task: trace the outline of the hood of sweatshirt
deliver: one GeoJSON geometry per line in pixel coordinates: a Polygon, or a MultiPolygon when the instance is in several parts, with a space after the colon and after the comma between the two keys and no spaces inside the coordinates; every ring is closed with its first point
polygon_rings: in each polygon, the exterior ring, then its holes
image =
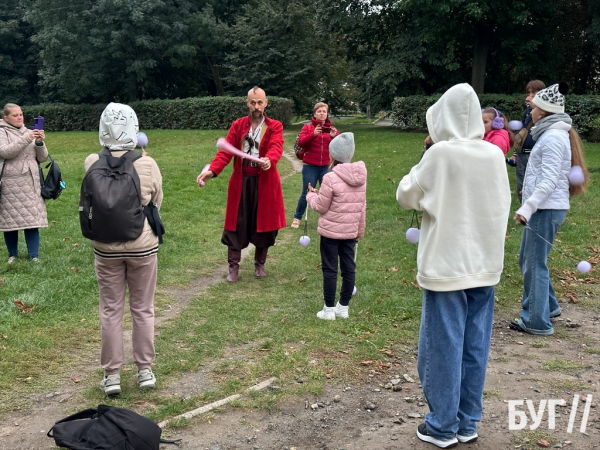
{"type": "Polygon", "coordinates": [[[363,161],[359,161],[354,163],[345,163],[339,164],[334,167],[332,171],[338,175],[345,183],[351,186],[363,186],[366,182],[367,176],[367,172],[366,167],[363,161]]]}
{"type": "Polygon", "coordinates": [[[99,140],[101,145],[108,148],[110,151],[127,150],[134,150],[137,144],[137,136],[139,129],[138,121],[136,113],[130,106],[118,103],[110,103],[103,112],[100,119],[99,128],[99,140]]]}
{"type": "Polygon", "coordinates": [[[485,132],[482,116],[480,103],[476,93],[468,83],[462,83],[454,86],[447,90],[438,101],[427,110],[426,117],[427,125],[429,133],[434,143],[445,141],[450,141],[455,139],[462,140],[482,139],[485,132]]]}

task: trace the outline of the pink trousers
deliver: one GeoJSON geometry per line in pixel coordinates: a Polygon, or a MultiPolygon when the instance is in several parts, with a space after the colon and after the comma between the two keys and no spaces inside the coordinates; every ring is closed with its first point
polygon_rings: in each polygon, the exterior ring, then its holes
{"type": "Polygon", "coordinates": [[[151,364],[155,360],[154,337],[154,297],[157,275],[157,254],[141,258],[103,258],[95,255],[95,267],[99,290],[99,310],[101,325],[101,365],[104,369],[106,375],[117,374],[124,361],[124,352],[122,326],[126,290],[127,286],[129,290],[129,303],[132,320],[132,337],[133,359],[139,370],[151,368],[151,364]]]}

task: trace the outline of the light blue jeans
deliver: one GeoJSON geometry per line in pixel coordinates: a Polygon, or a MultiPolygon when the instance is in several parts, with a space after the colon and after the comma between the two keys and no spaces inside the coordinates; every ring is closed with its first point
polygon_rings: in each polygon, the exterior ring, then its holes
{"type": "Polygon", "coordinates": [[[540,209],[533,214],[528,222],[528,226],[541,236],[539,236],[527,228],[523,230],[519,259],[519,264],[522,273],[524,287],[522,301],[522,310],[520,314],[520,324],[523,329],[531,334],[544,335],[551,335],[555,332],[549,317],[561,313],[551,281],[547,261],[548,255],[552,247],[544,239],[552,244],[555,236],[566,217],[567,210],[540,209]]]}
{"type": "Polygon", "coordinates": [[[303,187],[301,195],[298,201],[296,211],[294,215],[294,219],[301,219],[306,210],[307,204],[306,197],[308,190],[308,184],[310,183],[313,188],[316,188],[317,182],[318,180],[320,186],[322,182],[324,175],[328,173],[329,169],[329,165],[319,166],[304,164],[302,169],[303,187]]]}
{"type": "Polygon", "coordinates": [[[455,291],[441,292],[424,290],[421,322],[419,336],[418,361],[418,371],[425,396],[429,405],[430,412],[426,414],[425,421],[428,433],[433,436],[445,439],[453,438],[457,434],[470,435],[476,432],[477,424],[481,419],[483,404],[483,391],[491,338],[494,309],[494,286],[455,291]]]}

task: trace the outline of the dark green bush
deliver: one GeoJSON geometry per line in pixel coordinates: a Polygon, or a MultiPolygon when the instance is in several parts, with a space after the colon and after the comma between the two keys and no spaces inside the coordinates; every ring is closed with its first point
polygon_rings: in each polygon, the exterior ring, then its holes
{"type": "MultiPolygon", "coordinates": [[[[566,103],[566,113],[571,116],[575,128],[585,140],[600,141],[600,96],[594,95],[568,95],[566,103]]],[[[406,131],[428,132],[425,117],[427,109],[439,99],[439,96],[420,96],[400,97],[395,99],[392,105],[392,111],[390,115],[394,122],[394,126],[406,131]]],[[[490,106],[500,110],[510,120],[521,120],[525,107],[525,94],[512,95],[492,94],[483,94],[479,96],[482,108],[490,106]]]]}
{"type": "MultiPolygon", "coordinates": [[[[203,97],[194,98],[167,100],[152,100],[133,102],[129,104],[136,112],[141,130],[156,129],[227,129],[235,119],[242,117],[248,114],[245,97],[203,97]]],[[[33,117],[40,115],[45,118],[45,131],[97,131],[100,116],[106,104],[88,105],[43,104],[31,106],[22,106],[26,124],[33,124],[33,117]]],[[[285,127],[289,125],[292,115],[293,101],[285,98],[271,97],[266,111],[268,116],[282,122],[285,127]]]]}

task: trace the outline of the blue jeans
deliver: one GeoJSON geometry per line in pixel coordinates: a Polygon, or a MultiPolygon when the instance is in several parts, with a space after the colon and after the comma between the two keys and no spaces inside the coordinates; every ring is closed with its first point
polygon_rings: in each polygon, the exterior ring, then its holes
{"type": "Polygon", "coordinates": [[[540,235],[542,239],[526,227],[523,232],[519,258],[519,264],[522,273],[524,286],[522,302],[522,310],[520,316],[520,323],[523,329],[531,334],[546,335],[552,335],[554,332],[550,317],[559,314],[560,310],[550,278],[547,260],[551,247],[545,240],[552,243],[559,228],[566,218],[567,210],[540,209],[533,214],[528,222],[528,226],[540,235]]]}
{"type": "Polygon", "coordinates": [[[301,195],[298,201],[296,211],[294,215],[294,219],[301,219],[306,210],[307,204],[306,197],[308,190],[308,184],[310,183],[313,188],[316,188],[317,180],[320,186],[324,176],[329,170],[329,165],[319,166],[304,164],[302,169],[303,187],[301,195]]]}
{"type": "Polygon", "coordinates": [[[431,411],[424,416],[428,434],[445,439],[453,438],[456,434],[469,435],[475,433],[482,414],[484,384],[491,339],[494,308],[494,286],[488,286],[455,291],[441,292],[424,290],[421,324],[420,326],[417,368],[425,396],[431,411]]]}
{"type": "MultiPolygon", "coordinates": [[[[39,245],[40,241],[39,236],[39,229],[35,228],[30,229],[25,229],[24,232],[29,258],[34,258],[38,257],[39,251],[39,245]]],[[[13,256],[18,258],[18,230],[14,230],[16,231],[4,232],[4,238],[9,257],[13,256]]]]}

